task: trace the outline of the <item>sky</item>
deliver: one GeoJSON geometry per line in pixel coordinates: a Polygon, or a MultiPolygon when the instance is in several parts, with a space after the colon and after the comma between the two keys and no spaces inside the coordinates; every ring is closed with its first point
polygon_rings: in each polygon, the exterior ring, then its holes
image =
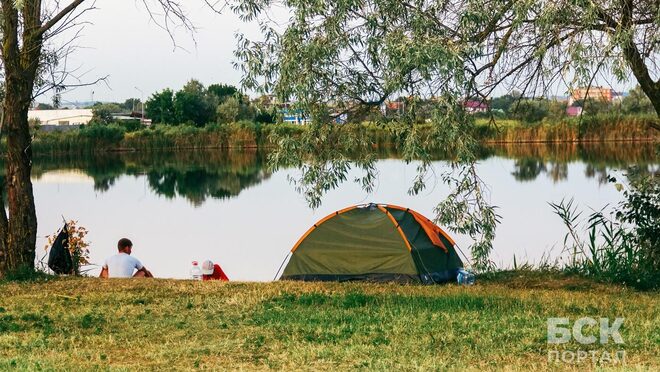
{"type": "MultiPolygon", "coordinates": [[[[62,103],[66,105],[76,101],[111,101],[122,102],[129,98],[147,98],[156,92],[168,88],[178,90],[190,79],[197,79],[207,86],[214,83],[221,83],[239,86],[241,75],[232,65],[236,32],[244,33],[250,38],[258,38],[259,33],[257,25],[242,22],[230,9],[226,9],[220,14],[215,13],[206,5],[204,0],[190,0],[182,1],[191,20],[198,29],[193,35],[181,29],[174,32],[175,46],[169,34],[151,20],[142,0],[96,0],[95,9],[85,13],[82,19],[88,23],[84,28],[78,41],[79,49],[69,57],[68,66],[75,70],[80,82],[88,83],[107,76],[106,81],[90,86],[76,88],[62,94],[62,103]]],[[[626,91],[633,87],[633,82],[611,85],[618,91],[626,91]]],[[[51,103],[52,92],[37,98],[38,102],[51,103]]],[[[62,34],[54,42],[59,43],[65,42],[68,35],[62,34]]],[[[506,91],[495,91],[495,96],[502,95],[506,91]]],[[[146,0],[153,5],[157,0],[146,0]]],[[[77,83],[78,81],[70,79],[68,83],[77,83]]],[[[565,94],[562,89],[557,95],[565,94]]]]}
{"type": "MultiPolygon", "coordinates": [[[[143,92],[145,98],[165,88],[180,89],[190,78],[196,78],[206,85],[214,83],[239,84],[241,74],[232,67],[233,53],[235,42],[234,34],[239,30],[249,35],[258,36],[256,26],[244,23],[228,9],[221,14],[213,13],[201,0],[187,0],[182,2],[197,30],[193,35],[181,29],[174,32],[177,49],[168,33],[151,20],[141,0],[98,0],[95,5],[96,9],[84,14],[84,20],[90,22],[84,28],[78,44],[81,48],[69,57],[68,65],[77,70],[76,74],[81,76],[81,82],[89,82],[108,75],[107,83],[100,83],[90,87],[79,87],[63,94],[63,101],[88,101],[92,100],[99,101],[121,101],[133,97],[140,98],[143,92]]],[[[38,102],[51,102],[52,93],[39,98],[38,102]]],[[[63,41],[68,35],[61,35],[59,42],[63,41]]]]}

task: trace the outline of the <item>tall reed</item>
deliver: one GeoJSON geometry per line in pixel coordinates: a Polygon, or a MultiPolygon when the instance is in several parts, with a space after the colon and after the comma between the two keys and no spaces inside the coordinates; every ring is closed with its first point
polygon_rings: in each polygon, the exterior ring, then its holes
{"type": "MultiPolygon", "coordinates": [[[[630,184],[624,192],[624,201],[608,212],[604,209],[592,212],[585,221],[572,200],[563,200],[559,203],[549,203],[554,211],[562,220],[568,231],[564,240],[564,245],[570,259],[565,264],[565,271],[574,272],[603,281],[629,285],[641,289],[651,289],[660,288],[660,179],[655,175],[638,175],[633,168],[630,172],[630,184]]],[[[617,183],[617,189],[622,190],[624,185],[617,183]]],[[[613,183],[617,180],[610,178],[613,183]]]]}
{"type": "MultiPolygon", "coordinates": [[[[85,126],[80,129],[60,132],[45,132],[37,131],[34,136],[33,152],[43,154],[68,153],[85,153],[111,151],[146,151],[170,149],[174,150],[212,148],[251,148],[276,146],[272,139],[284,135],[297,136],[309,129],[304,126],[289,124],[262,124],[243,121],[237,123],[227,124],[210,124],[204,127],[196,127],[188,125],[157,125],[147,128],[136,130],[118,124],[85,126]]],[[[650,127],[649,122],[658,119],[653,117],[642,117],[586,116],[580,119],[568,119],[558,123],[545,122],[529,125],[510,120],[501,120],[491,124],[478,118],[474,133],[481,142],[489,144],[503,143],[508,144],[537,142],[542,143],[582,143],[618,141],[660,141],[660,135],[650,127]]],[[[380,123],[366,122],[359,124],[343,125],[338,133],[350,136],[352,132],[360,131],[374,149],[400,148],[411,127],[400,123],[380,123]]],[[[417,130],[430,132],[430,124],[419,124],[417,130]]]]}

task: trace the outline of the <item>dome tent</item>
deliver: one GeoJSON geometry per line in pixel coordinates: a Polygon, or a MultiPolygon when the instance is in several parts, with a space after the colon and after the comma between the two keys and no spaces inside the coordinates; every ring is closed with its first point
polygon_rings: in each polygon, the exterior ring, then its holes
{"type": "Polygon", "coordinates": [[[291,250],[291,257],[282,274],[281,280],[326,281],[349,281],[356,280],[410,282],[420,282],[426,284],[440,283],[455,280],[458,269],[462,268],[463,264],[456,251],[454,241],[439,227],[427,218],[410,209],[392,205],[380,204],[367,204],[353,206],[334,212],[313,225],[298,241],[291,250]]]}

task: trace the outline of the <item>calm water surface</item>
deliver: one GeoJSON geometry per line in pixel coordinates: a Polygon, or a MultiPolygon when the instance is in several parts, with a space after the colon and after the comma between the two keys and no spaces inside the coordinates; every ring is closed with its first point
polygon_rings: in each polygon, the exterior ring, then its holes
{"type": "MultiPolygon", "coordinates": [[[[346,182],[339,189],[329,192],[318,210],[309,209],[303,197],[294,190],[286,177],[298,174],[296,168],[269,173],[262,154],[251,152],[230,153],[199,151],[184,153],[147,154],[119,154],[93,157],[40,158],[35,161],[33,177],[38,218],[38,248],[45,246],[45,237],[62,226],[62,216],[76,220],[89,230],[92,262],[99,263],[116,252],[116,240],[127,236],[135,242],[133,253],[158,277],[187,278],[191,261],[209,259],[220,264],[232,280],[261,281],[272,280],[291,247],[310,226],[329,213],[352,204],[374,202],[404,205],[433,218],[433,207],[449,192],[439,179],[439,174],[446,169],[446,162],[439,160],[433,164],[438,178],[430,177],[426,191],[416,197],[406,194],[415,174],[415,163],[409,164],[395,158],[383,158],[376,163],[379,174],[376,190],[369,195],[353,182],[346,182]]],[[[653,172],[659,171],[653,145],[610,144],[595,146],[564,145],[560,146],[532,145],[504,147],[487,150],[478,164],[480,176],[489,184],[491,202],[499,207],[502,223],[498,229],[492,258],[499,267],[510,267],[515,254],[517,262],[536,262],[561,257],[565,229],[546,203],[572,197],[586,210],[616,203],[623,197],[606,180],[608,174],[620,177],[625,166],[634,164],[653,172]]],[[[467,237],[453,234],[465,253],[470,243],[467,237]]]]}

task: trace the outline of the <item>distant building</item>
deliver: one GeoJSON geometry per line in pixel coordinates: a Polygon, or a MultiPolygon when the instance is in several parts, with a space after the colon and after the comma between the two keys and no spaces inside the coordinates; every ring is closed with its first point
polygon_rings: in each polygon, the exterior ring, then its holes
{"type": "Polygon", "coordinates": [[[588,98],[596,100],[601,100],[607,102],[611,102],[622,95],[612,89],[603,87],[593,86],[594,87],[582,88],[578,88],[572,91],[570,97],[569,104],[579,100],[584,100],[588,98]]]}
{"type": "Polygon", "coordinates": [[[465,108],[468,113],[472,113],[487,112],[489,107],[488,106],[485,102],[481,101],[471,100],[467,100],[463,103],[465,108]]]}
{"type": "Polygon", "coordinates": [[[78,126],[87,124],[92,118],[93,114],[91,109],[57,109],[53,110],[28,110],[28,120],[38,120],[41,125],[56,126],[66,126],[73,125],[78,126]]]}
{"type": "Polygon", "coordinates": [[[570,106],[566,108],[566,115],[572,117],[580,116],[582,114],[583,108],[578,106],[570,106]]]}
{"type": "Polygon", "coordinates": [[[122,121],[139,120],[142,124],[146,126],[150,126],[152,123],[152,119],[146,118],[146,116],[142,118],[142,112],[133,111],[129,113],[118,113],[112,114],[112,119],[118,121],[122,121]]]}
{"type": "Polygon", "coordinates": [[[282,119],[284,123],[303,125],[307,124],[310,121],[308,117],[303,114],[301,110],[282,109],[281,111],[282,115],[282,119]]]}

